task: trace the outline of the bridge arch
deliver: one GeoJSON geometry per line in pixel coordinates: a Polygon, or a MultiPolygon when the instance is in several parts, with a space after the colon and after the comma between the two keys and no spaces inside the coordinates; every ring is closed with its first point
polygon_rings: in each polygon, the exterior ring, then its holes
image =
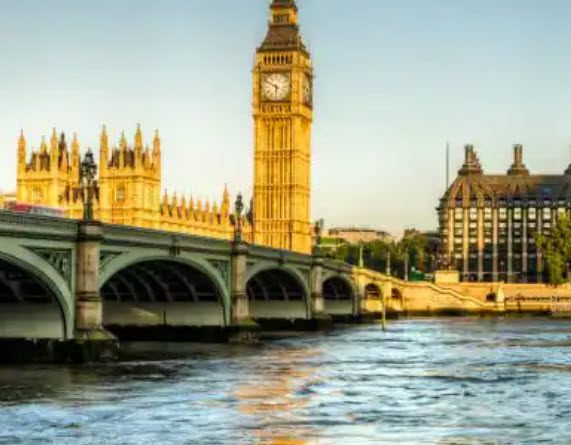
{"type": "MultiPolygon", "coordinates": [[[[27,249],[19,248],[13,253],[0,252],[0,338],[21,338],[54,339],[64,340],[72,338],[74,322],[72,308],[74,299],[68,282],[46,261],[27,249]]],[[[73,268],[70,263],[68,267],[73,268]]]]}
{"type": "Polygon", "coordinates": [[[224,326],[229,325],[230,301],[226,283],[217,270],[206,261],[195,260],[184,257],[164,256],[139,256],[131,254],[113,261],[102,272],[100,282],[101,291],[104,302],[104,325],[118,329],[126,327],[189,327],[224,326]]]}
{"type": "Polygon", "coordinates": [[[356,314],[357,292],[353,282],[347,277],[343,275],[330,275],[323,280],[322,293],[324,301],[324,312],[333,316],[340,316],[347,317],[356,314]]]}
{"type": "Polygon", "coordinates": [[[376,317],[382,314],[384,301],[383,300],[383,290],[382,286],[378,282],[370,281],[365,284],[363,288],[362,295],[361,308],[360,308],[362,315],[367,316],[371,316],[376,317]]]}
{"type": "Polygon", "coordinates": [[[365,300],[382,300],[383,294],[382,296],[382,291],[381,286],[376,283],[372,282],[365,285],[363,296],[365,300]]]}
{"type": "Polygon", "coordinates": [[[246,279],[246,289],[250,302],[250,313],[252,318],[257,319],[310,319],[310,313],[309,286],[307,280],[297,269],[287,266],[277,266],[261,264],[249,270],[246,279]]]}

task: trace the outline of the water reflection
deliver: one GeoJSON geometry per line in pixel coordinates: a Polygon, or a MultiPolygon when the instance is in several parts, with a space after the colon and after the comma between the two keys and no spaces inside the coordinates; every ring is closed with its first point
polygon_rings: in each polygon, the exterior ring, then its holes
{"type": "Polygon", "coordinates": [[[299,445],[313,443],[304,438],[317,436],[316,431],[308,427],[303,428],[299,427],[293,428],[283,424],[295,421],[296,417],[295,413],[308,406],[312,393],[306,390],[315,372],[315,368],[307,365],[308,359],[317,357],[320,352],[316,349],[288,349],[272,351],[259,358],[260,363],[271,363],[271,366],[260,366],[259,372],[254,375],[251,382],[237,388],[235,395],[240,402],[239,410],[249,415],[259,427],[253,431],[256,438],[256,443],[267,445],[299,445]]]}
{"type": "Polygon", "coordinates": [[[571,408],[571,321],[539,319],[504,320],[448,319],[424,319],[393,322],[386,334],[376,326],[361,326],[321,335],[287,338],[251,346],[237,345],[129,344],[121,363],[87,367],[50,367],[0,368],[0,444],[171,444],[304,444],[309,445],[352,444],[454,444],[569,443],[571,408]]]}

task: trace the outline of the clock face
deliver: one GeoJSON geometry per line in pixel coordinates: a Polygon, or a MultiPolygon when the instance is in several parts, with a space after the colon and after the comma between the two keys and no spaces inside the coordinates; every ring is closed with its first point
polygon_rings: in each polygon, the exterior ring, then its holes
{"type": "Polygon", "coordinates": [[[262,92],[263,98],[268,100],[277,101],[283,100],[287,98],[290,92],[290,79],[289,75],[281,73],[273,73],[265,76],[262,81],[262,92]]]}
{"type": "Polygon", "coordinates": [[[312,79],[310,75],[306,74],[304,77],[303,86],[303,100],[306,105],[312,106],[313,96],[312,79]]]}

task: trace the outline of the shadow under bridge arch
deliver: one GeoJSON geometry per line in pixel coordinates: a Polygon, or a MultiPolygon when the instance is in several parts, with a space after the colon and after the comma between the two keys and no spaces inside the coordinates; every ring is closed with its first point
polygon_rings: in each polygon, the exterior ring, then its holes
{"type": "Polygon", "coordinates": [[[308,319],[309,317],[307,285],[303,282],[303,278],[298,276],[293,272],[286,269],[279,269],[266,269],[256,273],[248,279],[246,286],[247,293],[250,301],[250,315],[254,320],[275,319],[286,319],[290,320],[301,319],[308,319]]]}
{"type": "Polygon", "coordinates": [[[324,309],[325,313],[334,316],[352,316],[355,312],[355,292],[351,282],[347,279],[341,276],[333,276],[326,279],[323,283],[323,287],[322,291],[324,302],[324,309]]]}
{"type": "Polygon", "coordinates": [[[361,309],[362,313],[376,316],[382,314],[383,308],[383,296],[381,286],[377,283],[368,283],[364,288],[362,305],[361,309]]]}
{"type": "Polygon", "coordinates": [[[105,326],[120,337],[129,336],[124,328],[144,328],[221,327],[225,326],[225,300],[223,292],[214,278],[207,272],[194,265],[184,262],[166,259],[156,259],[138,262],[127,266],[114,273],[101,287],[101,293],[104,301],[103,310],[103,322],[105,326]]]}
{"type": "MultiPolygon", "coordinates": [[[[69,332],[72,322],[68,307],[65,303],[65,297],[56,283],[41,271],[17,259],[0,254],[0,338],[23,339],[66,339],[70,336],[69,332]]],[[[67,287],[65,291],[69,294],[67,287]]]]}

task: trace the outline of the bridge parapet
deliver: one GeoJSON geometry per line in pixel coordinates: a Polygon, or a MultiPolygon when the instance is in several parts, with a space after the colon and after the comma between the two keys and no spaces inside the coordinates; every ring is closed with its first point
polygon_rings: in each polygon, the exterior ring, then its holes
{"type": "Polygon", "coordinates": [[[65,219],[39,215],[25,215],[8,211],[0,210],[0,236],[5,237],[13,236],[18,237],[24,237],[29,239],[36,238],[52,240],[75,240],[77,236],[79,222],[75,220],[65,219]]]}
{"type": "Polygon", "coordinates": [[[87,342],[95,338],[108,340],[102,327],[125,323],[130,326],[159,328],[170,327],[206,326],[227,329],[254,325],[251,321],[265,318],[304,321],[309,326],[330,320],[331,315],[353,319],[363,313],[361,302],[366,285],[373,282],[386,287],[387,280],[380,274],[324,258],[319,253],[308,255],[230,241],[156,230],[7,212],[0,211],[0,295],[3,283],[11,286],[14,305],[25,300],[18,293],[32,282],[35,287],[48,289],[55,301],[49,320],[37,321],[41,312],[33,313],[30,305],[11,312],[19,317],[13,330],[5,323],[0,338],[14,331],[25,337],[87,342]],[[27,281],[17,284],[8,283],[12,268],[20,270],[27,281]],[[26,310],[30,313],[29,327],[26,333],[26,310]],[[57,312],[64,314],[59,322],[57,312]]]}

